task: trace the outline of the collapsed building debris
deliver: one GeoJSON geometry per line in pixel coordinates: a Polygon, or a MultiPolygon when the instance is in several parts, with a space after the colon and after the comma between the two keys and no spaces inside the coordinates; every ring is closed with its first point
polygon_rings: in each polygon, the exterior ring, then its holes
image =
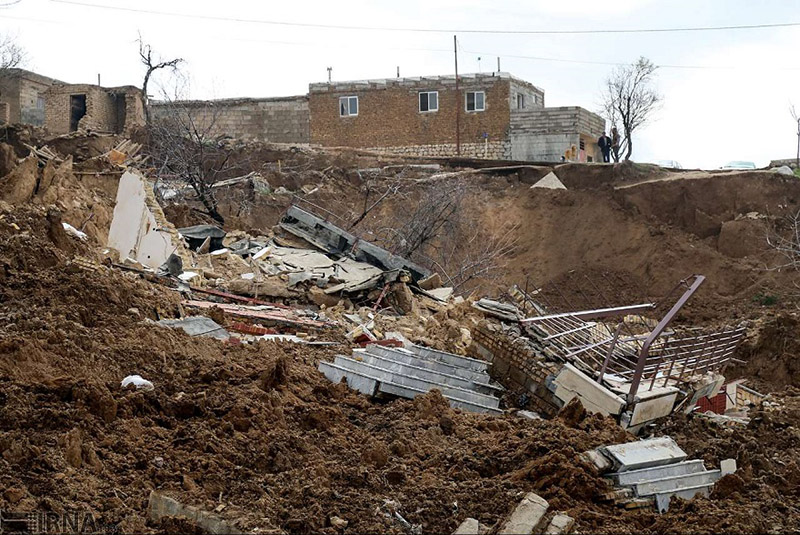
{"type": "MultiPolygon", "coordinates": [[[[686,458],[658,466],[625,470],[609,467],[609,486],[579,454],[605,445],[609,452],[631,437],[614,423],[638,409],[655,415],[639,394],[631,403],[623,387],[634,379],[642,344],[657,325],[653,305],[575,310],[551,307],[535,289],[505,308],[512,320],[490,314],[502,296],[472,307],[482,289],[465,298],[437,296],[442,276],[415,281],[409,272],[322,250],[269,230],[279,215],[260,221],[228,219],[222,250],[174,239],[181,270],[162,276],[137,260],[136,250],[122,258],[104,251],[118,177],[124,173],[102,158],[79,170],[87,179],[74,188],[97,187],[88,195],[58,196],[63,217],[88,238],[73,237],[50,207],[0,204],[0,393],[3,428],[0,432],[0,510],[81,508],[92,511],[103,530],[120,533],[199,531],[265,533],[434,532],[495,533],[504,532],[577,533],[695,533],[734,529],[750,533],[791,531],[797,527],[797,390],[777,391],[793,381],[794,354],[781,337],[757,350],[782,383],[737,371],[749,383],[725,382],[713,397],[722,367],[703,373],[710,358],[678,349],[668,341],[696,338],[708,353],[718,342],[712,335],[729,309],[690,308],[656,338],[649,352],[665,361],[646,360],[637,394],[655,391],[672,414],[651,428],[672,435],[686,458]],[[345,368],[346,380],[380,370],[382,378],[400,385],[411,400],[371,400],[320,372],[321,362],[345,368]],[[671,498],[660,517],[653,506],[668,477],[699,477],[699,495],[689,503],[671,498]],[[444,357],[414,352],[411,344],[471,355],[481,360],[482,372],[446,365],[444,357]],[[494,410],[475,413],[440,394],[501,396],[494,410]],[[578,400],[616,411],[620,399],[625,407],[613,418],[577,412],[578,400]],[[395,278],[358,291],[356,282],[369,280],[359,269],[395,278]],[[719,415],[685,415],[697,398],[698,413],[711,403],[719,415]],[[606,370],[599,373],[619,322],[622,326],[606,370]],[[222,330],[246,343],[223,343],[209,336],[222,330]],[[638,470],[648,470],[649,479],[630,483],[638,470]],[[718,479],[732,470],[728,457],[736,457],[737,472],[718,479]],[[605,341],[598,356],[587,346],[605,341]],[[656,471],[674,469],[688,473],[671,475],[656,471]],[[285,295],[273,298],[263,287],[285,295]],[[379,351],[396,345],[389,357],[379,351]],[[703,322],[715,330],[695,330],[703,322]]],[[[49,150],[41,150],[25,167],[47,166],[49,150]]],[[[796,323],[787,324],[787,337],[796,340],[796,323]]],[[[721,343],[716,353],[723,361],[728,347],[721,343]]],[[[59,188],[76,180],[66,173],[59,188]]],[[[53,149],[65,163],[68,153],[53,149]]],[[[184,220],[182,229],[201,221],[184,220]]]]}
{"type": "MultiPolygon", "coordinates": [[[[633,326],[630,315],[653,307],[649,304],[542,315],[520,320],[518,344],[508,344],[502,331],[485,324],[477,330],[471,350],[475,356],[491,361],[494,378],[525,391],[526,402],[535,397],[533,406],[547,415],[552,415],[574,398],[578,398],[588,410],[615,417],[630,432],[636,433],[652,422],[682,408],[689,413],[700,398],[716,396],[725,379],[719,372],[729,361],[745,333],[745,324],[715,332],[691,331],[668,331],[667,327],[680,309],[703,282],[705,277],[697,275],[685,283],[688,288],[657,325],[651,327],[645,320],[633,326]],[[615,322],[608,321],[615,316],[623,318],[615,322]]],[[[489,314],[509,321],[517,315],[516,307],[500,309],[484,299],[473,305],[489,314]]]]}
{"type": "Polygon", "coordinates": [[[373,397],[379,393],[411,398],[437,388],[452,406],[475,412],[500,413],[498,395],[503,389],[492,382],[487,372],[488,362],[409,344],[407,348],[393,348],[370,344],[363,350],[354,350],[351,356],[337,355],[333,363],[320,361],[319,370],[332,382],[346,381],[349,387],[373,397]]]}
{"type": "Polygon", "coordinates": [[[171,254],[183,249],[176,229],[166,219],[154,196],[146,178],[136,170],[128,169],[120,179],[114,213],[108,235],[108,246],[118,251],[122,260],[129,258],[138,263],[155,270],[165,263],[171,254]]]}
{"type": "Polygon", "coordinates": [[[650,507],[655,506],[660,513],[666,512],[673,497],[690,499],[698,495],[708,496],[711,488],[718,479],[736,471],[736,461],[732,459],[721,460],[720,469],[707,470],[702,459],[687,460],[688,455],[669,436],[649,439],[621,444],[605,446],[583,453],[584,457],[594,465],[598,471],[613,484],[616,490],[613,494],[614,500],[618,505],[628,508],[650,507]]]}
{"type": "Polygon", "coordinates": [[[303,239],[329,254],[338,255],[351,254],[354,259],[382,267],[385,270],[392,270],[403,269],[410,273],[414,281],[418,281],[431,275],[430,271],[408,260],[397,256],[369,242],[360,239],[326,220],[308,212],[294,205],[289,208],[279,224],[281,228],[298,237],[303,239]]]}

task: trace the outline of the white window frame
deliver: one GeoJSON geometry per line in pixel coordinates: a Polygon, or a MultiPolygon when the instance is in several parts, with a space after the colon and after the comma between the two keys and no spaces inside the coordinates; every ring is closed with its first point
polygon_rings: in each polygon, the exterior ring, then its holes
{"type": "Polygon", "coordinates": [[[418,94],[418,111],[421,113],[429,113],[438,112],[439,108],[438,106],[439,100],[439,91],[420,91],[418,94]],[[423,111],[421,103],[423,94],[427,95],[428,103],[428,109],[423,111]],[[436,105],[435,109],[430,107],[430,95],[435,93],[436,105]]]}
{"type": "Polygon", "coordinates": [[[467,91],[465,94],[465,110],[468,112],[480,112],[485,111],[486,107],[486,99],[484,91],[467,91]],[[474,109],[470,110],[468,106],[469,98],[469,94],[473,94],[474,109]],[[478,93],[482,95],[482,107],[478,108],[477,103],[477,97],[478,93]]]}
{"type": "Polygon", "coordinates": [[[357,95],[351,95],[339,97],[339,113],[340,117],[351,117],[358,116],[360,106],[359,101],[357,95]],[[352,113],[350,103],[351,103],[351,99],[355,99],[356,107],[355,113],[352,113]],[[344,109],[343,106],[343,100],[346,106],[347,113],[342,113],[344,109]]]}

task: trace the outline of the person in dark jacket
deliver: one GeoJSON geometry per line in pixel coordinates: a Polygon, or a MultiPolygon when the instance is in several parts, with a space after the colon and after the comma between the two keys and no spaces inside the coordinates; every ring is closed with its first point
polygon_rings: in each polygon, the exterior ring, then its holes
{"type": "Polygon", "coordinates": [[[598,140],[598,145],[602,153],[604,163],[610,162],[610,154],[611,150],[612,140],[604,131],[602,135],[598,140]]]}

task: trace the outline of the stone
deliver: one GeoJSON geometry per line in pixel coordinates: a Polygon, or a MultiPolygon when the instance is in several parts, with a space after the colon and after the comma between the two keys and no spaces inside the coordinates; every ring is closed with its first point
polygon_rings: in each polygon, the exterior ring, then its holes
{"type": "Polygon", "coordinates": [[[202,510],[196,507],[185,505],[157,491],[151,491],[148,502],[148,515],[152,521],[157,522],[166,517],[175,517],[187,519],[206,532],[216,535],[226,535],[240,532],[231,523],[216,515],[202,510]]]}
{"type": "Polygon", "coordinates": [[[534,493],[528,493],[512,513],[500,529],[498,533],[502,535],[530,535],[535,532],[545,516],[549,505],[547,501],[534,493]]]}
{"type": "Polygon", "coordinates": [[[348,526],[349,522],[337,516],[330,517],[330,522],[331,526],[335,528],[340,530],[344,530],[348,526]]]}
{"type": "Polygon", "coordinates": [[[17,487],[12,487],[4,490],[3,496],[7,501],[13,504],[17,503],[25,496],[26,492],[25,490],[17,487]]]}
{"type": "Polygon", "coordinates": [[[788,166],[784,165],[776,168],[773,168],[772,171],[779,174],[786,176],[794,176],[794,173],[792,169],[788,166]]]}
{"type": "Polygon", "coordinates": [[[553,518],[543,533],[546,535],[560,535],[569,533],[575,522],[573,518],[567,515],[561,514],[556,514],[553,518]]]}
{"type": "Polygon", "coordinates": [[[720,472],[721,476],[732,474],[737,471],[737,464],[735,459],[729,458],[730,459],[725,459],[720,462],[720,472]]]}
{"type": "Polygon", "coordinates": [[[442,287],[442,281],[440,275],[437,273],[435,273],[430,276],[419,281],[418,286],[425,290],[431,290],[442,287]]]}
{"type": "Polygon", "coordinates": [[[480,535],[481,533],[480,525],[479,521],[473,518],[466,518],[456,529],[453,533],[453,535],[480,535]]]}

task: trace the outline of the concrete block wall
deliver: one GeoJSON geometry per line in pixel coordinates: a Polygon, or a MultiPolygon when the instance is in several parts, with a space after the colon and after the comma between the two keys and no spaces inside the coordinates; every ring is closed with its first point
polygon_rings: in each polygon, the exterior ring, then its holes
{"type": "Polygon", "coordinates": [[[536,161],[558,162],[565,151],[574,145],[579,148],[583,138],[586,157],[591,157],[592,161],[602,161],[596,141],[605,129],[605,120],[596,114],[577,106],[565,107],[541,108],[517,111],[512,114],[509,136],[512,148],[511,155],[513,159],[536,161]]]}
{"type": "Polygon", "coordinates": [[[487,134],[489,142],[506,140],[510,118],[510,77],[501,74],[467,75],[459,77],[459,91],[455,89],[455,77],[406,78],[325,84],[310,84],[309,105],[311,121],[311,142],[325,146],[378,147],[416,147],[424,145],[454,145],[456,140],[457,113],[461,144],[479,144],[487,134]],[[419,93],[423,91],[438,91],[438,111],[424,112],[419,111],[419,93]],[[485,95],[485,111],[465,111],[466,94],[470,91],[483,91],[485,95]],[[358,96],[358,116],[340,116],[339,97],[358,96]]]}
{"type": "Polygon", "coordinates": [[[526,390],[530,397],[529,408],[547,417],[552,417],[559,411],[560,405],[552,393],[546,386],[548,376],[555,375],[560,369],[559,365],[545,360],[543,356],[536,353],[522,340],[512,338],[505,333],[500,326],[484,321],[471,331],[473,343],[468,350],[469,356],[491,361],[492,365],[490,375],[511,390],[526,390]]]}
{"type": "Polygon", "coordinates": [[[215,137],[224,135],[242,139],[255,139],[278,143],[308,143],[310,139],[308,98],[304,96],[255,99],[232,99],[212,101],[193,101],[169,103],[157,102],[151,104],[151,114],[154,119],[165,118],[177,113],[189,116],[204,128],[209,128],[210,136],[215,137]]]}
{"type": "Polygon", "coordinates": [[[545,94],[543,90],[529,83],[514,79],[510,83],[510,107],[512,115],[518,112],[527,109],[544,107],[545,103],[545,94]],[[518,108],[518,104],[517,95],[521,93],[524,97],[524,108],[518,108]]]}

